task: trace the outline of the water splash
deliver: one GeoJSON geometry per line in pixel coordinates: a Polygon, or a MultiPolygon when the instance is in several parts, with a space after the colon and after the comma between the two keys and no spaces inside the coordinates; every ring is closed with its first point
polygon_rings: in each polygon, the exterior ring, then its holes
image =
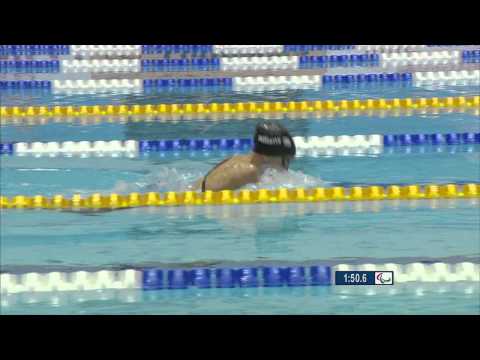
{"type": "Polygon", "coordinates": [[[113,191],[121,194],[133,192],[155,192],[178,191],[176,192],[194,190],[193,186],[196,180],[200,179],[204,173],[197,171],[192,172],[164,166],[160,166],[156,172],[148,174],[138,181],[131,183],[120,181],[116,183],[113,191]]]}
{"type": "MultiPolygon", "coordinates": [[[[194,186],[195,182],[203,177],[206,172],[194,171],[161,166],[156,172],[147,175],[138,181],[131,183],[120,181],[116,183],[113,192],[124,194],[132,192],[158,192],[175,191],[179,192],[184,191],[195,190],[194,186]]],[[[298,171],[291,170],[287,172],[271,169],[267,169],[262,176],[259,182],[255,184],[249,184],[243,187],[245,189],[273,189],[281,187],[288,188],[304,187],[304,188],[321,186],[325,186],[326,182],[298,171]]]]}
{"type": "Polygon", "coordinates": [[[253,184],[249,184],[244,187],[246,189],[274,189],[282,187],[283,188],[293,188],[302,187],[304,188],[326,186],[324,185],[328,184],[321,179],[302,173],[304,172],[291,170],[287,171],[279,171],[275,169],[266,169],[258,183],[253,184]]]}

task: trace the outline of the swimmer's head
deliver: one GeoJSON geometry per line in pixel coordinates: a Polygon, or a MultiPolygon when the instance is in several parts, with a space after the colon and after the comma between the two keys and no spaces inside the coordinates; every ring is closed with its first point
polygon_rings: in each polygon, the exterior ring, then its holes
{"type": "Polygon", "coordinates": [[[254,136],[254,146],[253,151],[256,153],[272,157],[280,157],[284,168],[288,169],[290,160],[295,157],[296,149],[294,141],[287,129],[277,122],[263,121],[257,124],[254,136]]]}

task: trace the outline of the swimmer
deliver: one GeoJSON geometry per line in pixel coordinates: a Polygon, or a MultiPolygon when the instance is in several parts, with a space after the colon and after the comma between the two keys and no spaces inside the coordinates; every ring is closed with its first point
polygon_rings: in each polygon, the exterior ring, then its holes
{"type": "Polygon", "coordinates": [[[291,160],[295,157],[296,149],[293,139],[286,128],[279,124],[269,121],[265,121],[257,124],[254,136],[254,147],[251,153],[244,155],[237,155],[226,159],[219,163],[202,178],[195,183],[194,188],[203,192],[207,190],[217,191],[224,190],[235,190],[245,185],[258,182],[266,169],[271,168],[280,171],[287,171],[291,160]]]}
{"type": "MultiPolygon", "coordinates": [[[[219,163],[202,178],[195,183],[192,190],[200,190],[204,192],[207,190],[217,191],[222,190],[235,190],[245,185],[259,182],[261,177],[267,169],[274,169],[278,171],[287,171],[291,160],[295,157],[296,149],[293,139],[286,128],[279,124],[268,121],[257,124],[254,136],[254,147],[251,153],[244,155],[236,155],[226,159],[219,163]]],[[[131,209],[131,207],[116,209],[95,209],[73,210],[64,210],[62,211],[80,213],[87,215],[97,215],[94,213],[102,213],[121,210],[131,209]]]]}

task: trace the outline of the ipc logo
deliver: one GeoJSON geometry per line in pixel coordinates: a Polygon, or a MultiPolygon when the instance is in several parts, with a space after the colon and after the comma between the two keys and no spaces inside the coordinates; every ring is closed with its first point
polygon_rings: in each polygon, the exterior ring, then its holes
{"type": "Polygon", "coordinates": [[[393,285],[393,271],[384,271],[382,272],[375,272],[375,285],[393,285]]]}

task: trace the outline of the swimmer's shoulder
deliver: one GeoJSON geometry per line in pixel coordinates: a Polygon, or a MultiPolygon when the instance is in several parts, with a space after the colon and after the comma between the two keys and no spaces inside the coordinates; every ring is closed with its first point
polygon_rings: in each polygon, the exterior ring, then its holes
{"type": "Polygon", "coordinates": [[[242,155],[238,155],[231,158],[228,162],[211,173],[208,177],[206,185],[207,185],[207,189],[216,191],[224,189],[236,189],[249,183],[257,182],[259,177],[258,170],[255,166],[250,163],[248,157],[242,155]]]}
{"type": "Polygon", "coordinates": [[[235,155],[226,159],[211,171],[211,174],[209,174],[209,177],[215,174],[219,174],[227,172],[228,173],[234,172],[236,173],[240,172],[241,173],[247,173],[255,171],[256,167],[250,163],[250,158],[246,155],[235,155]]]}
{"type": "Polygon", "coordinates": [[[245,169],[256,169],[256,168],[251,162],[251,157],[248,155],[236,155],[229,159],[230,164],[234,164],[238,166],[240,166],[245,169]]]}
{"type": "Polygon", "coordinates": [[[231,175],[233,179],[235,179],[242,183],[248,183],[257,181],[259,176],[259,169],[255,166],[249,162],[245,161],[242,161],[235,165],[235,171],[233,171],[231,175]]]}
{"type": "Polygon", "coordinates": [[[257,167],[253,165],[250,161],[250,157],[247,155],[236,155],[231,158],[225,163],[226,167],[231,168],[235,170],[235,172],[239,172],[243,174],[253,173],[257,171],[257,167]]]}

